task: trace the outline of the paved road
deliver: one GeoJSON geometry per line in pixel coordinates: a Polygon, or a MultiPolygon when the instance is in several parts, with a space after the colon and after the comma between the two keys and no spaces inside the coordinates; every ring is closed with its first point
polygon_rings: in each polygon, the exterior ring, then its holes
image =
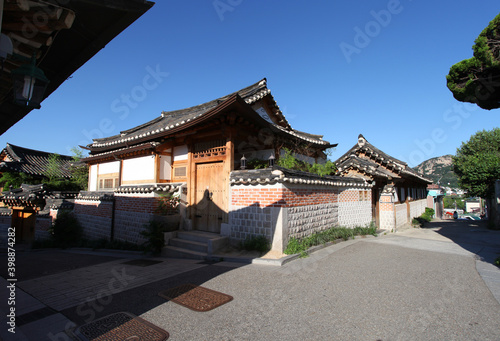
{"type": "MultiPolygon", "coordinates": [[[[58,272],[56,268],[48,275],[19,282],[19,286],[56,311],[66,321],[73,321],[78,325],[122,310],[140,316],[170,333],[170,340],[443,340],[500,340],[500,305],[493,293],[500,293],[500,270],[484,261],[500,254],[500,232],[487,230],[475,222],[438,222],[425,229],[412,229],[375,238],[358,239],[340,243],[321,250],[307,258],[294,261],[279,267],[259,265],[246,265],[224,262],[211,265],[190,261],[167,260],[147,267],[135,267],[123,264],[127,259],[116,258],[97,264],[94,257],[89,267],[80,262],[80,268],[58,272]],[[234,300],[209,312],[195,312],[159,297],[159,292],[183,283],[195,283],[233,296],[234,300]],[[85,271],[99,285],[101,291],[87,293],[90,302],[72,302],[65,305],[53,295],[39,289],[57,283],[58,279],[68,283],[57,288],[60,295],[74,296],[83,290],[75,279],[85,271]],[[117,272],[126,274],[124,286],[116,286],[108,296],[101,295],[117,272]]],[[[23,329],[29,334],[30,323],[23,329]]],[[[43,340],[39,332],[37,340],[43,340]]]]}

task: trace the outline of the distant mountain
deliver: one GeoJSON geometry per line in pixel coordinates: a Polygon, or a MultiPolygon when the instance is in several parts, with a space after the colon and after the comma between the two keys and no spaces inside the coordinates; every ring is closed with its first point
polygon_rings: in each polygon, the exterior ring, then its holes
{"type": "Polygon", "coordinates": [[[412,168],[426,177],[432,180],[436,184],[439,182],[440,185],[444,187],[458,188],[458,179],[453,171],[452,160],[452,154],[443,156],[432,158],[423,162],[417,166],[412,168]]]}

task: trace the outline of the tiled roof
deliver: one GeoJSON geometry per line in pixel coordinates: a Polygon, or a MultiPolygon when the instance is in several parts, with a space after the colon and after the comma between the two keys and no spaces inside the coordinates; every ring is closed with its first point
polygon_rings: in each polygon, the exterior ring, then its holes
{"type": "Polygon", "coordinates": [[[292,129],[290,125],[276,103],[270,91],[267,87],[267,81],[265,78],[260,81],[252,85],[238,91],[203,104],[184,109],[166,112],[162,112],[160,116],[148,122],[133,128],[120,132],[120,134],[105,138],[95,139],[87,147],[91,150],[91,154],[94,154],[119,148],[127,147],[134,144],[144,142],[144,139],[149,140],[168,135],[171,132],[189,124],[201,118],[205,115],[223,106],[236,96],[240,98],[249,106],[266,97],[269,98],[267,102],[274,114],[277,124],[271,124],[281,132],[308,142],[326,146],[330,146],[329,142],[323,140],[321,135],[314,135],[305,133],[292,129]]]}
{"type": "Polygon", "coordinates": [[[23,184],[20,188],[11,190],[3,193],[0,199],[3,203],[9,206],[36,206],[43,207],[45,204],[44,195],[47,193],[45,185],[41,184],[37,185],[27,185],[23,184]]]}
{"type": "Polygon", "coordinates": [[[339,186],[343,187],[347,186],[356,187],[372,187],[372,185],[368,183],[363,179],[359,178],[344,177],[338,176],[321,176],[316,174],[305,172],[292,170],[275,166],[271,168],[252,170],[242,170],[232,171],[230,175],[230,181],[231,185],[236,185],[240,184],[247,185],[279,183],[302,184],[320,185],[331,186],[339,186]]]}
{"type": "Polygon", "coordinates": [[[336,161],[335,162],[338,170],[338,174],[345,174],[345,172],[351,168],[357,169],[373,176],[378,176],[386,178],[405,177],[415,178],[423,182],[432,183],[432,181],[426,178],[409,167],[406,163],[391,156],[385,153],[368,142],[364,136],[361,133],[358,137],[358,143],[349,150],[336,161]],[[366,157],[359,157],[362,153],[366,155],[366,157]]]}
{"type": "MultiPolygon", "coordinates": [[[[38,176],[45,176],[49,162],[49,158],[52,153],[29,149],[17,146],[7,143],[6,148],[3,149],[0,155],[2,158],[6,156],[6,160],[0,162],[0,171],[10,171],[23,173],[38,176]]],[[[64,155],[60,155],[59,162],[59,168],[62,177],[71,178],[70,167],[72,162],[74,161],[72,157],[64,155]]]]}

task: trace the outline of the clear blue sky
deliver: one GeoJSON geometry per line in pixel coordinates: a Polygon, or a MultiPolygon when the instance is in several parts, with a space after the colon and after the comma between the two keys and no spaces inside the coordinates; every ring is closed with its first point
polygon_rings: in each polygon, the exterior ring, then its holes
{"type": "Polygon", "coordinates": [[[500,126],[500,109],[489,111],[456,101],[446,86],[446,76],[451,65],[472,55],[472,46],[476,37],[500,11],[499,0],[465,1],[459,0],[296,1],[239,0],[158,1],[152,9],[128,28],[80,69],[35,110],[0,137],[0,147],[8,143],[68,155],[70,147],[89,144],[93,138],[113,135],[159,116],[161,112],[193,106],[233,92],[265,78],[278,104],[293,127],[302,131],[324,135],[325,139],[338,145],[331,158],[335,160],[355,144],[360,133],[381,150],[414,166],[426,159],[446,154],[455,154],[457,148],[477,131],[500,126]]]}

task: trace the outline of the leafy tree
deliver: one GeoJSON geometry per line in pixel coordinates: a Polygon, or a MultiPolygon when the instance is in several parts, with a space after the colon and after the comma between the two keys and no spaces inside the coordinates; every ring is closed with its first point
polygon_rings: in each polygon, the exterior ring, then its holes
{"type": "Polygon", "coordinates": [[[480,34],[473,45],[473,57],[462,61],[452,66],[447,77],[447,86],[457,101],[475,103],[481,108],[490,110],[500,107],[500,15],[499,13],[480,34]]]}
{"type": "Polygon", "coordinates": [[[459,183],[460,187],[467,191],[469,196],[476,196],[484,198],[492,198],[494,190],[494,181],[500,178],[500,128],[496,128],[490,131],[483,130],[478,132],[471,137],[469,141],[462,143],[461,147],[457,149],[457,154],[453,158],[453,168],[459,179],[459,183]]]}
{"type": "Polygon", "coordinates": [[[14,188],[19,188],[23,184],[36,184],[40,183],[40,180],[35,178],[30,175],[24,173],[10,172],[2,172],[0,179],[0,188],[3,185],[4,190],[8,190],[11,185],[14,188]]]}
{"type": "Polygon", "coordinates": [[[88,166],[80,160],[84,157],[82,149],[75,147],[71,148],[72,156],[74,161],[70,168],[70,170],[72,177],[72,181],[77,185],[80,190],[86,190],[88,185],[88,166]]]}
{"type": "Polygon", "coordinates": [[[445,196],[443,200],[444,208],[451,209],[456,209],[454,208],[465,210],[465,202],[462,198],[454,196],[445,196]]]}
{"type": "Polygon", "coordinates": [[[284,148],[285,154],[281,156],[277,161],[277,165],[285,168],[290,169],[308,172],[320,175],[320,176],[331,175],[335,173],[337,169],[335,163],[329,160],[323,164],[313,163],[315,164],[310,164],[306,162],[300,160],[295,157],[291,150],[284,148]]]}
{"type": "Polygon", "coordinates": [[[59,154],[53,153],[55,154],[50,154],[48,158],[48,164],[46,169],[44,173],[45,177],[47,178],[49,182],[53,182],[62,177],[61,175],[60,166],[61,162],[61,158],[59,154]]]}

